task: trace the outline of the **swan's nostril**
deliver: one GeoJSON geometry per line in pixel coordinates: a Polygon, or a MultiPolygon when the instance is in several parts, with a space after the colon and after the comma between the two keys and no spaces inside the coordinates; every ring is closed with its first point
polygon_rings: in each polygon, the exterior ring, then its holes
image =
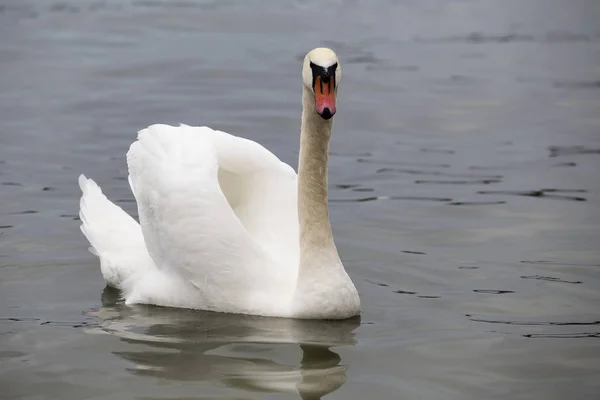
{"type": "Polygon", "coordinates": [[[320,114],[323,119],[327,120],[331,118],[332,118],[335,113],[336,112],[331,112],[331,110],[327,107],[325,107],[320,114]]]}

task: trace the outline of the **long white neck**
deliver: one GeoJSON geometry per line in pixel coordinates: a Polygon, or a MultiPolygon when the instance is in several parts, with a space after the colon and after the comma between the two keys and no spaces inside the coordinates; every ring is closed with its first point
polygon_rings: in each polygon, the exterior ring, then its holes
{"type": "Polygon", "coordinates": [[[328,210],[327,179],[328,150],[333,121],[325,120],[316,113],[314,95],[303,84],[303,106],[298,174],[298,209],[300,244],[300,255],[298,275],[292,305],[291,315],[295,318],[328,319],[342,319],[357,315],[360,311],[360,299],[354,285],[345,271],[334,243],[328,210]]]}
{"type": "Polygon", "coordinates": [[[298,174],[298,211],[300,235],[300,259],[299,280],[318,275],[317,271],[327,268],[342,266],[334,243],[328,210],[327,171],[329,142],[332,130],[333,119],[325,120],[316,113],[314,96],[304,84],[302,99],[303,106],[298,174]]]}

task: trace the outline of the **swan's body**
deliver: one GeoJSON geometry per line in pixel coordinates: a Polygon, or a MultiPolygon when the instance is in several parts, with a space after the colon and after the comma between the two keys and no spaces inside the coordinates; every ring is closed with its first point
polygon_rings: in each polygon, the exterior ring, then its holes
{"type": "Polygon", "coordinates": [[[139,223],[106,198],[94,181],[81,176],[79,182],[82,192],[80,212],[83,232],[100,259],[102,273],[108,285],[121,289],[127,304],[140,303],[223,312],[294,318],[341,319],[359,314],[360,302],[356,289],[343,267],[334,244],[327,209],[327,155],[339,75],[335,53],[327,49],[315,49],[307,55],[303,70],[303,106],[299,174],[258,143],[204,127],[154,125],[142,130],[128,152],[129,182],[138,205],[139,223]]]}

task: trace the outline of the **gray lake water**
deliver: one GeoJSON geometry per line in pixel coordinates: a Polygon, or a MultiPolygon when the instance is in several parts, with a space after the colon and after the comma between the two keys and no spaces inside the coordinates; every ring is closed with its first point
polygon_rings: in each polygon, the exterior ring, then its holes
{"type": "Polygon", "coordinates": [[[0,399],[321,399],[531,399],[594,398],[600,389],[600,3],[594,0],[384,0],[291,1],[179,0],[1,0],[0,13],[0,399]],[[298,148],[302,55],[319,44],[333,47],[342,59],[343,73],[330,162],[331,214],[338,248],[364,302],[361,319],[338,323],[277,320],[148,307],[126,307],[104,286],[98,264],[79,231],[77,175],[82,172],[95,179],[110,198],[135,215],[135,205],[127,184],[124,154],[139,129],[156,122],[207,125],[256,140],[295,167],[298,148]]]}

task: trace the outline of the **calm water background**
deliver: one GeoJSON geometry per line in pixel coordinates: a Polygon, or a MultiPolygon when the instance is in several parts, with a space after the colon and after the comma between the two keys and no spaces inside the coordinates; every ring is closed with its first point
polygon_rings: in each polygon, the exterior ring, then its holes
{"type": "Polygon", "coordinates": [[[0,15],[0,399],[318,399],[463,399],[467,398],[526,399],[593,398],[600,389],[600,3],[594,0],[364,1],[103,0],[1,0],[0,15]],[[97,262],[79,231],[77,174],[83,172],[99,182],[109,197],[135,215],[135,207],[127,185],[124,155],[137,130],[155,122],[204,124],[257,140],[295,167],[298,144],[302,55],[318,44],[333,47],[341,57],[344,71],[330,159],[331,214],[339,251],[363,299],[362,320],[337,323],[274,320],[145,307],[124,307],[104,287],[97,262]]]}

